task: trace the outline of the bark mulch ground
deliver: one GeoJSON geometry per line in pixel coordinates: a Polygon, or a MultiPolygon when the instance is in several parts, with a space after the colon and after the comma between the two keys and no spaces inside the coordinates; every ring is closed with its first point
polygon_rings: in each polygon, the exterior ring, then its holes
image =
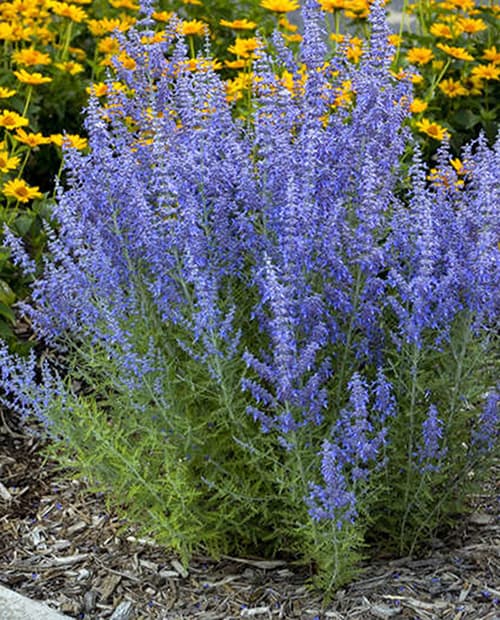
{"type": "Polygon", "coordinates": [[[500,467],[495,467],[483,494],[471,498],[473,512],[450,536],[436,543],[425,559],[402,559],[373,561],[366,565],[360,578],[338,592],[329,604],[323,605],[322,596],[308,586],[308,573],[287,562],[226,557],[217,562],[201,557],[195,557],[187,570],[171,555],[148,541],[136,539],[132,529],[107,511],[102,497],[88,493],[84,484],[61,476],[54,463],[42,460],[40,439],[23,433],[10,418],[7,425],[0,420],[0,583],[31,598],[42,600],[71,617],[88,620],[175,619],[230,620],[234,618],[324,620],[388,618],[430,620],[500,620],[500,467]]]}

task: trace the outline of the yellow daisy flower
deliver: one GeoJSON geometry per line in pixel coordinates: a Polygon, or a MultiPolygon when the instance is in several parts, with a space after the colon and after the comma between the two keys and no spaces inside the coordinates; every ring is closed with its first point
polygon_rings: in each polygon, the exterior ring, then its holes
{"type": "Polygon", "coordinates": [[[141,43],[145,45],[152,45],[158,43],[164,42],[166,40],[167,34],[164,30],[160,32],[155,32],[146,34],[141,37],[141,43]]]}
{"type": "Polygon", "coordinates": [[[347,18],[354,19],[364,19],[368,17],[369,13],[369,4],[368,0],[345,0],[344,14],[347,18]]]}
{"type": "Polygon", "coordinates": [[[284,39],[289,42],[300,42],[304,39],[300,33],[286,33],[284,34],[283,35],[284,39]]]}
{"type": "Polygon", "coordinates": [[[473,68],[471,72],[472,77],[479,79],[492,80],[500,80],[500,67],[496,67],[494,63],[491,63],[487,65],[480,65],[473,68]]]}
{"type": "Polygon", "coordinates": [[[355,45],[350,47],[346,50],[346,57],[350,60],[356,64],[358,63],[360,59],[363,54],[363,49],[360,47],[355,45]]]}
{"type": "Polygon", "coordinates": [[[450,160],[450,163],[458,175],[463,175],[466,171],[465,167],[461,160],[458,158],[454,158],[450,160]]]}
{"type": "Polygon", "coordinates": [[[55,67],[61,70],[61,71],[69,73],[71,75],[75,75],[84,71],[84,67],[81,64],[74,61],[68,61],[60,63],[56,63],[55,67]]]}
{"type": "Polygon", "coordinates": [[[14,136],[17,141],[25,144],[33,148],[34,148],[40,145],[49,144],[51,141],[49,137],[45,137],[40,133],[28,133],[24,130],[22,128],[18,128],[14,136]]]}
{"type": "Polygon", "coordinates": [[[268,10],[279,13],[285,13],[289,12],[294,11],[300,8],[297,0],[261,0],[260,6],[268,10]]]}
{"type": "Polygon", "coordinates": [[[1,22],[0,20],[0,39],[3,40],[7,41],[11,41],[15,40],[14,32],[14,28],[12,24],[5,22],[1,22]]]}
{"type": "Polygon", "coordinates": [[[102,82],[93,84],[89,87],[87,87],[86,92],[89,94],[93,94],[98,97],[105,96],[108,92],[108,87],[106,83],[102,82]]]}
{"type": "Polygon", "coordinates": [[[75,134],[52,134],[50,137],[50,141],[57,146],[61,147],[64,146],[69,146],[76,149],[81,150],[85,149],[87,146],[87,139],[75,134]]]}
{"type": "Polygon", "coordinates": [[[224,66],[230,69],[242,69],[246,66],[247,62],[245,59],[236,59],[238,60],[230,61],[226,60],[224,63],[224,66]]]}
{"type": "Polygon", "coordinates": [[[34,25],[31,29],[29,36],[30,39],[36,39],[41,45],[46,46],[50,44],[55,42],[56,38],[56,33],[50,30],[48,27],[44,26],[34,25]]]}
{"type": "Polygon", "coordinates": [[[14,179],[7,182],[3,187],[3,192],[5,196],[13,198],[22,203],[26,203],[33,199],[42,197],[42,194],[39,190],[39,186],[30,186],[22,179],[14,179]]]}
{"type": "Polygon", "coordinates": [[[9,157],[9,153],[6,151],[0,151],[0,172],[6,173],[14,169],[18,166],[20,162],[20,158],[16,156],[12,157],[9,157]]]}
{"type": "Polygon", "coordinates": [[[17,71],[13,71],[13,73],[18,80],[23,83],[31,85],[38,85],[50,82],[52,81],[52,78],[44,76],[40,73],[36,72],[31,73],[23,69],[17,71]]]}
{"type": "Polygon", "coordinates": [[[483,95],[483,82],[481,78],[476,77],[472,76],[464,77],[464,86],[467,90],[467,94],[473,96],[483,95]]]}
{"type": "Polygon", "coordinates": [[[157,11],[152,13],[152,17],[157,21],[164,22],[169,22],[173,15],[173,12],[165,11],[157,11]]]}
{"type": "Polygon", "coordinates": [[[448,44],[438,43],[436,46],[448,55],[456,59],[466,61],[471,61],[475,59],[467,50],[462,47],[449,46],[448,44]]]}
{"type": "Polygon", "coordinates": [[[387,39],[387,40],[389,44],[390,45],[394,47],[398,47],[402,44],[403,40],[403,38],[401,35],[393,33],[394,34],[389,35],[387,39]]]}
{"type": "Polygon", "coordinates": [[[254,51],[258,48],[259,42],[254,38],[243,38],[237,37],[233,45],[229,46],[228,49],[229,52],[241,58],[249,58],[254,51]]]}
{"type": "Polygon", "coordinates": [[[345,37],[345,35],[338,33],[331,33],[329,37],[331,40],[338,44],[342,43],[344,41],[345,37]]]}
{"type": "Polygon", "coordinates": [[[462,31],[469,34],[474,34],[483,31],[487,29],[487,25],[482,19],[466,18],[462,18],[457,21],[461,27],[462,31]]]}
{"type": "Polygon", "coordinates": [[[17,129],[17,128],[29,125],[29,120],[15,112],[10,110],[3,110],[0,114],[0,127],[3,127],[9,130],[17,129]]]}
{"type": "Polygon", "coordinates": [[[217,59],[209,60],[205,58],[192,58],[182,62],[182,65],[188,69],[189,71],[196,72],[196,71],[205,72],[209,70],[219,70],[223,67],[217,59]]]}
{"type": "Polygon", "coordinates": [[[460,9],[465,12],[469,12],[475,8],[475,4],[474,0],[449,0],[449,5],[450,3],[451,7],[460,9]]]}
{"type": "Polygon", "coordinates": [[[410,112],[414,114],[418,114],[425,111],[428,107],[428,103],[421,99],[417,97],[416,96],[410,104],[409,108],[410,112]]]}
{"type": "Polygon", "coordinates": [[[86,57],[86,51],[82,49],[77,47],[69,46],[68,49],[69,53],[76,57],[77,59],[81,61],[85,61],[86,57]]]}
{"type": "Polygon", "coordinates": [[[49,54],[42,52],[32,48],[26,48],[13,52],[11,57],[14,62],[20,65],[28,66],[43,65],[47,65],[51,63],[51,59],[49,54]]]}
{"type": "Polygon", "coordinates": [[[407,59],[409,64],[424,65],[431,61],[435,57],[431,49],[423,47],[414,47],[409,50],[407,54],[407,59]]]}
{"type": "Polygon", "coordinates": [[[328,12],[332,12],[336,10],[345,9],[345,0],[319,0],[319,3],[322,10],[328,12]]]}
{"type": "Polygon", "coordinates": [[[120,52],[120,45],[118,41],[115,37],[111,36],[106,36],[98,42],[98,51],[103,54],[114,55],[120,52]]]}
{"type": "Polygon", "coordinates": [[[342,83],[340,88],[336,89],[337,94],[332,105],[333,108],[343,108],[347,107],[351,104],[353,99],[354,93],[352,89],[352,84],[351,80],[344,80],[342,83]]]}
{"type": "Polygon", "coordinates": [[[256,23],[245,18],[246,19],[238,19],[230,21],[223,19],[219,22],[221,26],[230,28],[236,30],[252,30],[258,27],[256,23]]]}
{"type": "Polygon", "coordinates": [[[500,51],[497,51],[496,46],[491,46],[493,47],[487,48],[484,50],[482,58],[491,62],[494,64],[499,64],[500,62],[500,51]]]}
{"type": "Polygon", "coordinates": [[[424,118],[420,121],[417,121],[416,124],[417,128],[423,133],[437,140],[441,141],[449,135],[448,131],[443,127],[437,123],[433,122],[426,118],[424,118]]]}
{"type": "Polygon", "coordinates": [[[50,1],[50,6],[51,10],[57,15],[67,18],[77,23],[84,22],[87,18],[87,14],[84,10],[77,6],[72,5],[65,2],[50,1]]]}
{"type": "Polygon", "coordinates": [[[126,9],[134,11],[137,11],[139,8],[139,4],[133,0],[109,0],[110,5],[114,8],[118,9],[123,8],[121,9],[126,9]]]}
{"type": "Polygon", "coordinates": [[[232,80],[228,80],[225,84],[226,92],[226,96],[229,101],[236,101],[242,98],[244,91],[250,88],[252,84],[253,76],[251,73],[240,73],[232,80]]]}
{"type": "Polygon", "coordinates": [[[122,51],[117,57],[117,59],[123,67],[124,68],[128,70],[135,70],[136,66],[136,61],[132,58],[124,51],[122,51]]]}
{"type": "Polygon", "coordinates": [[[179,24],[178,28],[178,32],[185,36],[198,35],[204,35],[207,31],[207,24],[199,20],[191,20],[189,21],[183,21],[179,24]]]}
{"type": "Polygon", "coordinates": [[[101,36],[112,33],[116,30],[123,32],[127,31],[135,22],[135,18],[124,15],[120,18],[105,18],[97,20],[93,20],[91,19],[87,20],[87,26],[91,34],[95,36],[101,36]]]}
{"type": "Polygon", "coordinates": [[[279,26],[288,31],[293,33],[297,32],[298,28],[298,26],[290,22],[285,15],[283,15],[279,18],[278,22],[279,26]]]}
{"type": "Polygon", "coordinates": [[[455,38],[449,25],[442,23],[436,22],[430,26],[429,32],[434,36],[439,37],[450,39],[455,38]]]}
{"type": "Polygon", "coordinates": [[[3,99],[12,97],[18,91],[4,87],[0,87],[0,99],[3,99]]]}
{"type": "Polygon", "coordinates": [[[447,97],[452,98],[460,96],[464,96],[468,94],[467,89],[459,82],[450,78],[448,79],[443,79],[439,84],[440,89],[447,97]]]}

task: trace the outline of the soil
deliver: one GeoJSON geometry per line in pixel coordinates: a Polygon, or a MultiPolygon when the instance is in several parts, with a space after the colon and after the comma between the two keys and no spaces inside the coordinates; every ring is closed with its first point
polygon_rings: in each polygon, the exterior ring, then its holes
{"type": "Polygon", "coordinates": [[[178,619],[229,620],[239,618],[324,620],[387,618],[425,620],[500,620],[500,465],[493,468],[491,478],[482,494],[470,498],[471,514],[448,537],[436,541],[425,559],[406,558],[372,561],[364,566],[362,575],[354,582],[337,592],[331,602],[325,604],[320,593],[310,588],[307,571],[286,562],[252,558],[223,557],[219,562],[197,555],[185,570],[176,557],[148,540],[138,539],[133,529],[109,511],[103,497],[90,492],[84,483],[59,470],[55,462],[43,458],[43,440],[23,430],[10,416],[8,422],[0,420],[0,583],[29,597],[41,600],[70,617],[85,620],[178,619]]]}

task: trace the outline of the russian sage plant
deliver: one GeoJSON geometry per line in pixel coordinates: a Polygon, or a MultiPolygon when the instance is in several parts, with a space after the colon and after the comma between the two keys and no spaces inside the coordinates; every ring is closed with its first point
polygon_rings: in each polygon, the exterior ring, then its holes
{"type": "MultiPolygon", "coordinates": [[[[412,552],[463,509],[467,485],[479,481],[497,444],[499,395],[495,377],[500,265],[499,239],[500,141],[490,147],[482,137],[464,149],[460,176],[445,143],[432,170],[427,169],[406,128],[412,83],[392,77],[383,8],[373,5],[371,39],[358,65],[346,62],[343,54],[328,58],[318,5],[308,0],[303,9],[304,37],[299,58],[293,57],[278,33],[269,47],[263,41],[254,64],[254,95],[244,121],[234,117],[223,83],[207,62],[192,71],[185,44],[172,25],[161,42],[149,29],[148,16],[120,41],[136,68],[116,67],[104,105],[92,98],[85,114],[91,152],[66,151],[67,186],[59,189],[49,257],[24,310],[47,345],[64,353],[60,368],[44,365],[38,382],[33,359],[20,360],[1,348],[3,402],[44,421],[54,439],[60,439],[80,472],[107,489],[128,516],[187,560],[192,551],[287,554],[311,563],[319,585],[328,590],[350,579],[366,543],[390,545],[399,553],[412,552]],[[338,99],[348,83],[351,99],[338,99]]],[[[23,249],[11,239],[13,258],[24,265],[23,249]]]]}

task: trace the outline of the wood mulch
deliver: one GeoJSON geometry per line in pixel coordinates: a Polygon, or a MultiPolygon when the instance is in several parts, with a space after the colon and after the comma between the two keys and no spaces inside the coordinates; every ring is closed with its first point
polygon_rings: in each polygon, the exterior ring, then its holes
{"type": "Polygon", "coordinates": [[[186,571],[172,555],[148,541],[136,539],[133,530],[107,511],[102,497],[87,492],[84,483],[61,477],[54,463],[42,460],[40,439],[26,434],[9,418],[8,427],[0,421],[0,583],[29,597],[41,600],[71,617],[88,620],[173,619],[230,620],[234,618],[324,620],[387,618],[425,620],[500,620],[500,467],[495,467],[483,494],[471,498],[473,512],[450,537],[437,542],[427,558],[418,560],[406,558],[370,562],[355,582],[337,592],[332,602],[324,605],[320,594],[309,587],[307,572],[283,561],[270,561],[227,557],[217,562],[201,557],[195,557],[186,571]]]}

